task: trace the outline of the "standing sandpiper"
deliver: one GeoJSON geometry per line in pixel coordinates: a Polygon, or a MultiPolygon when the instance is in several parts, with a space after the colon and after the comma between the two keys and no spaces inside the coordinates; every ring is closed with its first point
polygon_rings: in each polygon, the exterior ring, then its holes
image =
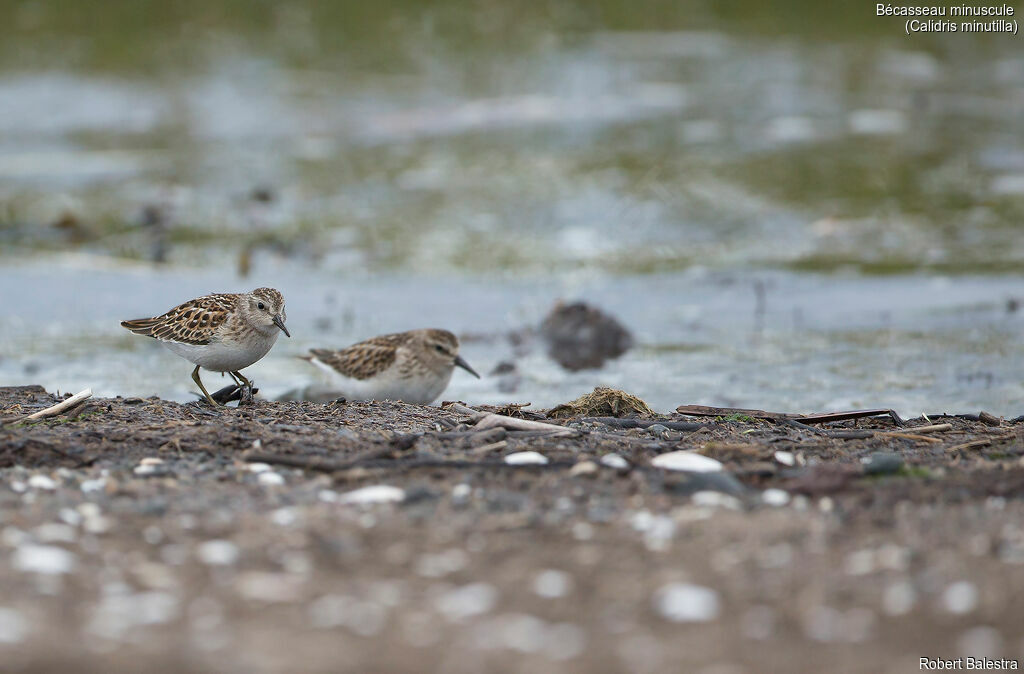
{"type": "Polygon", "coordinates": [[[350,400],[398,400],[415,404],[428,404],[437,398],[447,387],[455,366],[459,366],[478,378],[480,377],[458,353],[458,339],[449,331],[437,329],[422,329],[375,337],[340,350],[314,349],[304,358],[328,374],[334,386],[350,400]]]}
{"type": "Polygon", "coordinates": [[[291,337],[285,325],[284,297],[277,289],[263,287],[248,293],[226,294],[210,294],[184,303],[157,317],[122,321],[120,325],[135,333],[152,337],[178,355],[196,364],[192,377],[212,405],[217,405],[198,376],[200,367],[213,371],[230,373],[238,385],[251,388],[251,384],[239,371],[265,356],[274,344],[280,331],[291,337]]]}

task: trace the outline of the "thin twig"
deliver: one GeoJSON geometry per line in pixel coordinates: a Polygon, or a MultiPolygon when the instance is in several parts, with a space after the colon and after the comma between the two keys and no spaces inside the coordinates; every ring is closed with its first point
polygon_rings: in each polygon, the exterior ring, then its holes
{"type": "Polygon", "coordinates": [[[946,452],[951,452],[983,447],[1002,441],[1012,439],[1016,437],[1015,433],[1011,433],[1000,436],[980,439],[946,448],[946,452]]]}
{"type": "Polygon", "coordinates": [[[86,389],[63,401],[52,406],[20,418],[8,423],[8,426],[26,421],[41,419],[58,415],[67,410],[75,407],[82,403],[93,395],[92,389],[86,389]]]}
{"type": "MultiPolygon", "coordinates": [[[[907,431],[916,434],[934,433],[950,431],[953,430],[952,424],[946,423],[911,428],[907,428],[907,431]]],[[[891,432],[879,432],[882,433],[893,433],[891,432]]]]}
{"type": "Polygon", "coordinates": [[[942,443],[940,439],[927,436],[909,433],[897,432],[879,432],[875,434],[878,436],[897,438],[934,443],[942,443]]]}

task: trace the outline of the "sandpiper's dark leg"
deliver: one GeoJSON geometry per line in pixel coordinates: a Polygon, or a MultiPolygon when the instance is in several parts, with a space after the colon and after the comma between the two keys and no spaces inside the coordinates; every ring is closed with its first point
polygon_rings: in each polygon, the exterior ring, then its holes
{"type": "Polygon", "coordinates": [[[238,371],[229,373],[239,381],[240,385],[251,388],[251,382],[238,371]]]}
{"type": "Polygon", "coordinates": [[[219,406],[218,405],[211,396],[203,384],[200,378],[199,373],[200,367],[201,366],[197,365],[192,374],[192,378],[197,384],[200,388],[209,403],[215,407],[219,406]]]}

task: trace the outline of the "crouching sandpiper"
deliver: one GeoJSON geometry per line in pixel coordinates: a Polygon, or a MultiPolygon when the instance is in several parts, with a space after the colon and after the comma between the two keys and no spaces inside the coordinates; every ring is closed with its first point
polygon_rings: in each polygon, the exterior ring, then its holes
{"type": "Polygon", "coordinates": [[[458,353],[459,341],[450,331],[436,329],[421,329],[375,337],[339,350],[313,349],[304,358],[328,374],[334,387],[349,400],[398,400],[415,404],[430,404],[445,390],[457,365],[478,378],[480,377],[458,353]]]}
{"type": "Polygon", "coordinates": [[[152,337],[173,352],[195,364],[192,376],[211,405],[217,404],[204,386],[199,375],[200,368],[230,374],[239,386],[251,387],[251,383],[239,371],[258,361],[270,351],[281,331],[291,337],[285,323],[286,318],[284,298],[278,290],[264,287],[245,293],[211,294],[188,301],[157,317],[122,321],[120,325],[135,333],[152,337]]]}

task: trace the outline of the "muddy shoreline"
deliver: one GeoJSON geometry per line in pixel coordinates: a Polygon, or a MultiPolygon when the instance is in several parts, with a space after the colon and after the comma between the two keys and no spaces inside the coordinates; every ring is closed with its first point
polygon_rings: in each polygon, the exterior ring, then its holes
{"type": "MultiPolygon", "coordinates": [[[[65,417],[0,427],[0,650],[11,670],[147,668],[180,671],[697,671],[916,671],[919,657],[1023,657],[1024,579],[1019,572],[1024,559],[1024,424],[947,418],[950,429],[918,435],[913,430],[935,424],[921,418],[899,429],[891,419],[875,418],[822,424],[829,431],[873,430],[870,438],[842,439],[754,418],[658,417],[673,428],[620,428],[596,421],[517,414],[568,428],[566,434],[499,428],[477,431],[468,417],[453,410],[392,403],[257,402],[221,410],[155,399],[92,399],[65,417]],[[724,470],[704,473],[665,470],[651,460],[674,451],[692,451],[721,462],[724,470]],[[536,451],[548,462],[510,464],[505,456],[536,451]]],[[[0,388],[0,423],[54,404],[54,397],[38,387],[0,388]]]]}

